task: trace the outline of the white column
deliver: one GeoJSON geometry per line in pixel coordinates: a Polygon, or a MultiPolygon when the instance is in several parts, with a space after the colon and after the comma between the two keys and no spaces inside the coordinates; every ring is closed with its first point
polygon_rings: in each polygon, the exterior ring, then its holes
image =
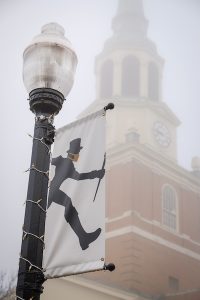
{"type": "Polygon", "coordinates": [[[121,96],[122,77],[122,59],[118,57],[115,57],[113,61],[114,62],[113,79],[113,96],[121,96]]]}
{"type": "Polygon", "coordinates": [[[141,98],[145,98],[144,99],[148,98],[148,64],[145,60],[145,63],[144,61],[140,61],[140,94],[141,98]]]}

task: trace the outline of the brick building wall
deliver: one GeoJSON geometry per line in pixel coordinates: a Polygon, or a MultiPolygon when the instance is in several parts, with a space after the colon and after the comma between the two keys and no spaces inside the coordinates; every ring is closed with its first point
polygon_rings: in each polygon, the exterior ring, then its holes
{"type": "MultiPolygon", "coordinates": [[[[136,292],[148,297],[157,297],[161,295],[173,294],[194,289],[198,289],[200,274],[200,239],[199,232],[200,220],[199,216],[200,208],[200,198],[199,187],[193,183],[193,177],[184,177],[188,184],[187,188],[183,183],[183,176],[179,176],[183,169],[174,164],[173,176],[168,174],[167,169],[162,173],[157,170],[143,161],[134,158],[134,153],[127,163],[121,159],[121,163],[112,164],[112,158],[107,174],[107,194],[106,215],[107,219],[106,226],[107,235],[106,248],[106,254],[107,262],[114,262],[116,266],[116,270],[112,273],[106,272],[99,272],[88,277],[113,286],[126,290],[136,292]],[[170,228],[163,224],[162,209],[162,189],[166,184],[172,186],[176,192],[178,205],[177,208],[177,226],[176,230],[170,228]]],[[[156,158],[150,160],[152,165],[156,165],[156,158]]],[[[185,299],[186,295],[181,294],[180,299],[185,299]]],[[[122,156],[127,157],[126,151],[124,151],[122,156]]],[[[130,149],[135,149],[133,144],[130,149]]],[[[136,148],[141,145],[135,145],[136,148]]]]}

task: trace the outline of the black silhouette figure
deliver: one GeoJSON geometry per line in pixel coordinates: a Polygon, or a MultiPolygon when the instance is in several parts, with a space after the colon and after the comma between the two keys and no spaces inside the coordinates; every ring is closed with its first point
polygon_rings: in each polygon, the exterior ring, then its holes
{"type": "Polygon", "coordinates": [[[88,248],[90,243],[94,242],[97,239],[101,232],[101,228],[99,228],[93,232],[87,233],[83,228],[80,221],[77,210],[72,204],[71,198],[69,196],[59,189],[64,180],[71,178],[75,180],[79,180],[92,179],[97,178],[102,179],[105,173],[105,169],[99,170],[94,170],[90,172],[86,173],[78,173],[74,166],[74,162],[77,162],[79,158],[79,153],[82,148],[81,143],[81,139],[77,138],[70,142],[70,149],[67,151],[68,155],[66,159],[60,156],[53,158],[51,164],[56,166],[55,175],[50,185],[49,195],[48,202],[48,207],[54,202],[65,207],[64,217],[78,237],[81,248],[84,250],[88,248]]]}

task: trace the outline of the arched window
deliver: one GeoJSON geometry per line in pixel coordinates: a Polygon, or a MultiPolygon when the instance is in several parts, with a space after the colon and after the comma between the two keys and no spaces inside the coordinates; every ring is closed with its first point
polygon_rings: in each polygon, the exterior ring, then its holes
{"type": "Polygon", "coordinates": [[[159,76],[158,69],[155,63],[151,62],[148,67],[148,95],[150,99],[150,100],[154,101],[158,101],[159,99],[159,76]]]}
{"type": "Polygon", "coordinates": [[[100,97],[104,98],[107,97],[111,97],[113,94],[113,62],[110,60],[106,60],[108,61],[105,61],[101,68],[101,74],[100,79],[101,77],[100,93],[100,97]]]}
{"type": "Polygon", "coordinates": [[[139,89],[140,81],[140,76],[139,63],[138,59],[132,56],[128,56],[124,58],[122,65],[122,96],[129,97],[135,97],[139,96],[139,92],[140,88],[139,89]]]}
{"type": "Polygon", "coordinates": [[[177,228],[178,208],[177,197],[175,189],[171,186],[167,184],[163,186],[162,193],[162,221],[163,225],[167,226],[169,229],[174,230],[175,230],[176,232],[177,228]]]}

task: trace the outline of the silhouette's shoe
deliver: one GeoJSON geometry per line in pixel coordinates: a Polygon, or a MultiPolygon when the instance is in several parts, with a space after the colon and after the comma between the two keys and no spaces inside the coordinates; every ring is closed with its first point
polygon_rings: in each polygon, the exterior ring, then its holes
{"type": "Polygon", "coordinates": [[[89,244],[93,242],[97,239],[101,232],[101,228],[99,228],[95,231],[90,233],[86,233],[82,236],[79,239],[80,245],[82,249],[83,250],[87,249],[89,246],[89,244]]]}

